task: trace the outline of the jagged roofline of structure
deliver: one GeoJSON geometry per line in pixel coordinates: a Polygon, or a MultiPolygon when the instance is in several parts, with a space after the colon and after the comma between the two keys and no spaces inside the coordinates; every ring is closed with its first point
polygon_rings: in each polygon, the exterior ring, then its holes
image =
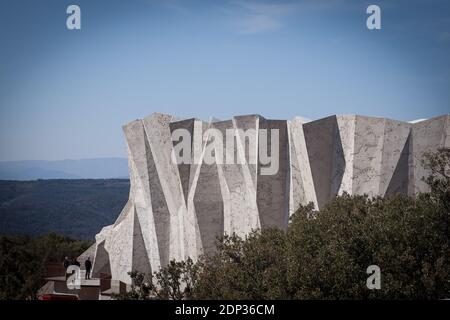
{"type": "Polygon", "coordinates": [[[94,276],[109,272],[113,278],[129,283],[128,271],[137,270],[148,273],[156,270],[173,259],[197,258],[201,253],[213,251],[215,236],[234,232],[242,236],[253,229],[269,227],[286,228],[290,216],[299,206],[312,202],[317,208],[321,208],[336,195],[344,193],[388,196],[398,193],[411,195],[427,190],[422,178],[428,174],[420,162],[424,152],[434,151],[441,147],[450,147],[450,116],[446,115],[414,123],[355,115],[332,116],[308,122],[298,116],[291,121],[266,119],[258,115],[237,116],[225,121],[215,120],[207,122],[196,119],[177,119],[169,115],[156,113],[144,119],[132,121],[123,127],[127,142],[131,185],[129,200],[114,224],[106,227],[96,236],[96,250],[93,271],[94,276]],[[174,146],[171,137],[173,131],[180,128],[188,130],[192,136],[201,135],[210,127],[215,128],[223,133],[228,129],[234,129],[238,133],[234,151],[236,156],[246,150],[245,136],[237,129],[253,129],[254,139],[258,140],[258,129],[279,129],[279,169],[275,175],[261,175],[261,163],[235,165],[223,164],[207,165],[203,160],[204,142],[192,145],[192,149],[199,148],[201,156],[199,163],[177,164],[170,160],[174,146]]]}

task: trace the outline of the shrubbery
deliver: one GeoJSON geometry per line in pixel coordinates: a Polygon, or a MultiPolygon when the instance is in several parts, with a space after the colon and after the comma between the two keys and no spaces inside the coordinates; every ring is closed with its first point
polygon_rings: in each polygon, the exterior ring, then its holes
{"type": "Polygon", "coordinates": [[[0,236],[0,300],[29,299],[36,299],[38,291],[43,284],[45,284],[44,277],[46,270],[46,264],[49,262],[55,262],[62,263],[64,256],[72,256],[76,257],[86,250],[91,244],[86,241],[80,241],[54,234],[50,234],[36,238],[25,236],[0,236]]]}

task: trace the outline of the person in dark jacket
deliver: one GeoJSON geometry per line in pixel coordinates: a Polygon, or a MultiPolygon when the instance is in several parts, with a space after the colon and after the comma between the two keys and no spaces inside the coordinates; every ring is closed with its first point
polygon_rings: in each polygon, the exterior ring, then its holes
{"type": "Polygon", "coordinates": [[[67,270],[68,266],[69,268],[70,262],[70,261],[67,256],[64,258],[63,265],[66,270],[67,270]]]}
{"type": "Polygon", "coordinates": [[[90,279],[90,275],[92,264],[90,260],[90,258],[89,256],[85,262],[85,268],[86,270],[85,279],[90,279]]]}
{"type": "Polygon", "coordinates": [[[80,262],[76,259],[78,258],[74,258],[72,264],[72,265],[76,265],[76,266],[80,267],[80,262]]]}
{"type": "Polygon", "coordinates": [[[68,278],[67,269],[71,263],[68,257],[66,256],[64,259],[63,264],[64,270],[65,268],[65,273],[66,279],[68,278]]]}

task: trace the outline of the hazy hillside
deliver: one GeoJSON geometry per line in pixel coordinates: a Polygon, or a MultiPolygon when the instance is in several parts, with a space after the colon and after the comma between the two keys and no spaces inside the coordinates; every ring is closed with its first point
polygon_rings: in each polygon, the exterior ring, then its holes
{"type": "Polygon", "coordinates": [[[80,239],[93,239],[96,233],[100,231],[102,227],[113,223],[128,199],[129,189],[129,180],[123,179],[113,179],[109,180],[49,180],[27,181],[0,181],[0,234],[18,234],[39,235],[52,232],[80,239]]]}
{"type": "Polygon", "coordinates": [[[0,180],[25,180],[48,179],[105,179],[128,178],[128,163],[126,158],[97,158],[93,159],[68,160],[52,161],[43,161],[39,160],[23,161],[0,161],[0,180]]]}

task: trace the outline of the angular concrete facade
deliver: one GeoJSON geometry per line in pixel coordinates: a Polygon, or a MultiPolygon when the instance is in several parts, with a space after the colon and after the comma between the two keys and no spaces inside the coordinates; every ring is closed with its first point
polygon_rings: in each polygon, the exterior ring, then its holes
{"type": "MultiPolygon", "coordinates": [[[[96,252],[93,269],[93,277],[109,272],[114,279],[129,283],[128,271],[137,270],[148,273],[157,270],[172,259],[197,258],[200,254],[212,252],[216,235],[236,233],[243,236],[253,229],[269,227],[286,228],[290,216],[299,206],[311,202],[320,209],[336,195],[344,193],[388,196],[398,193],[412,195],[427,189],[421,179],[428,174],[420,163],[423,153],[450,146],[450,116],[446,115],[412,124],[393,120],[353,115],[329,117],[309,122],[297,117],[291,121],[266,119],[258,115],[238,116],[230,120],[206,123],[196,119],[178,120],[169,115],[155,113],[147,118],[129,123],[123,127],[127,141],[131,184],[129,200],[114,225],[105,227],[96,237],[96,252]],[[230,132],[235,134],[231,151],[223,146],[223,153],[236,161],[232,163],[218,161],[212,164],[205,161],[212,140],[216,139],[210,131],[213,127],[225,137],[230,132]],[[188,132],[192,150],[188,164],[173,160],[177,143],[171,139],[178,128],[188,132]],[[268,141],[267,155],[277,155],[278,169],[273,175],[263,174],[266,164],[260,156],[261,141],[268,141]],[[277,129],[278,139],[274,140],[260,129],[277,129]],[[256,156],[257,161],[252,163],[251,156],[256,156]],[[277,148],[272,144],[277,141],[277,148]]],[[[214,156],[217,160],[222,153],[215,150],[214,156]]]]}

